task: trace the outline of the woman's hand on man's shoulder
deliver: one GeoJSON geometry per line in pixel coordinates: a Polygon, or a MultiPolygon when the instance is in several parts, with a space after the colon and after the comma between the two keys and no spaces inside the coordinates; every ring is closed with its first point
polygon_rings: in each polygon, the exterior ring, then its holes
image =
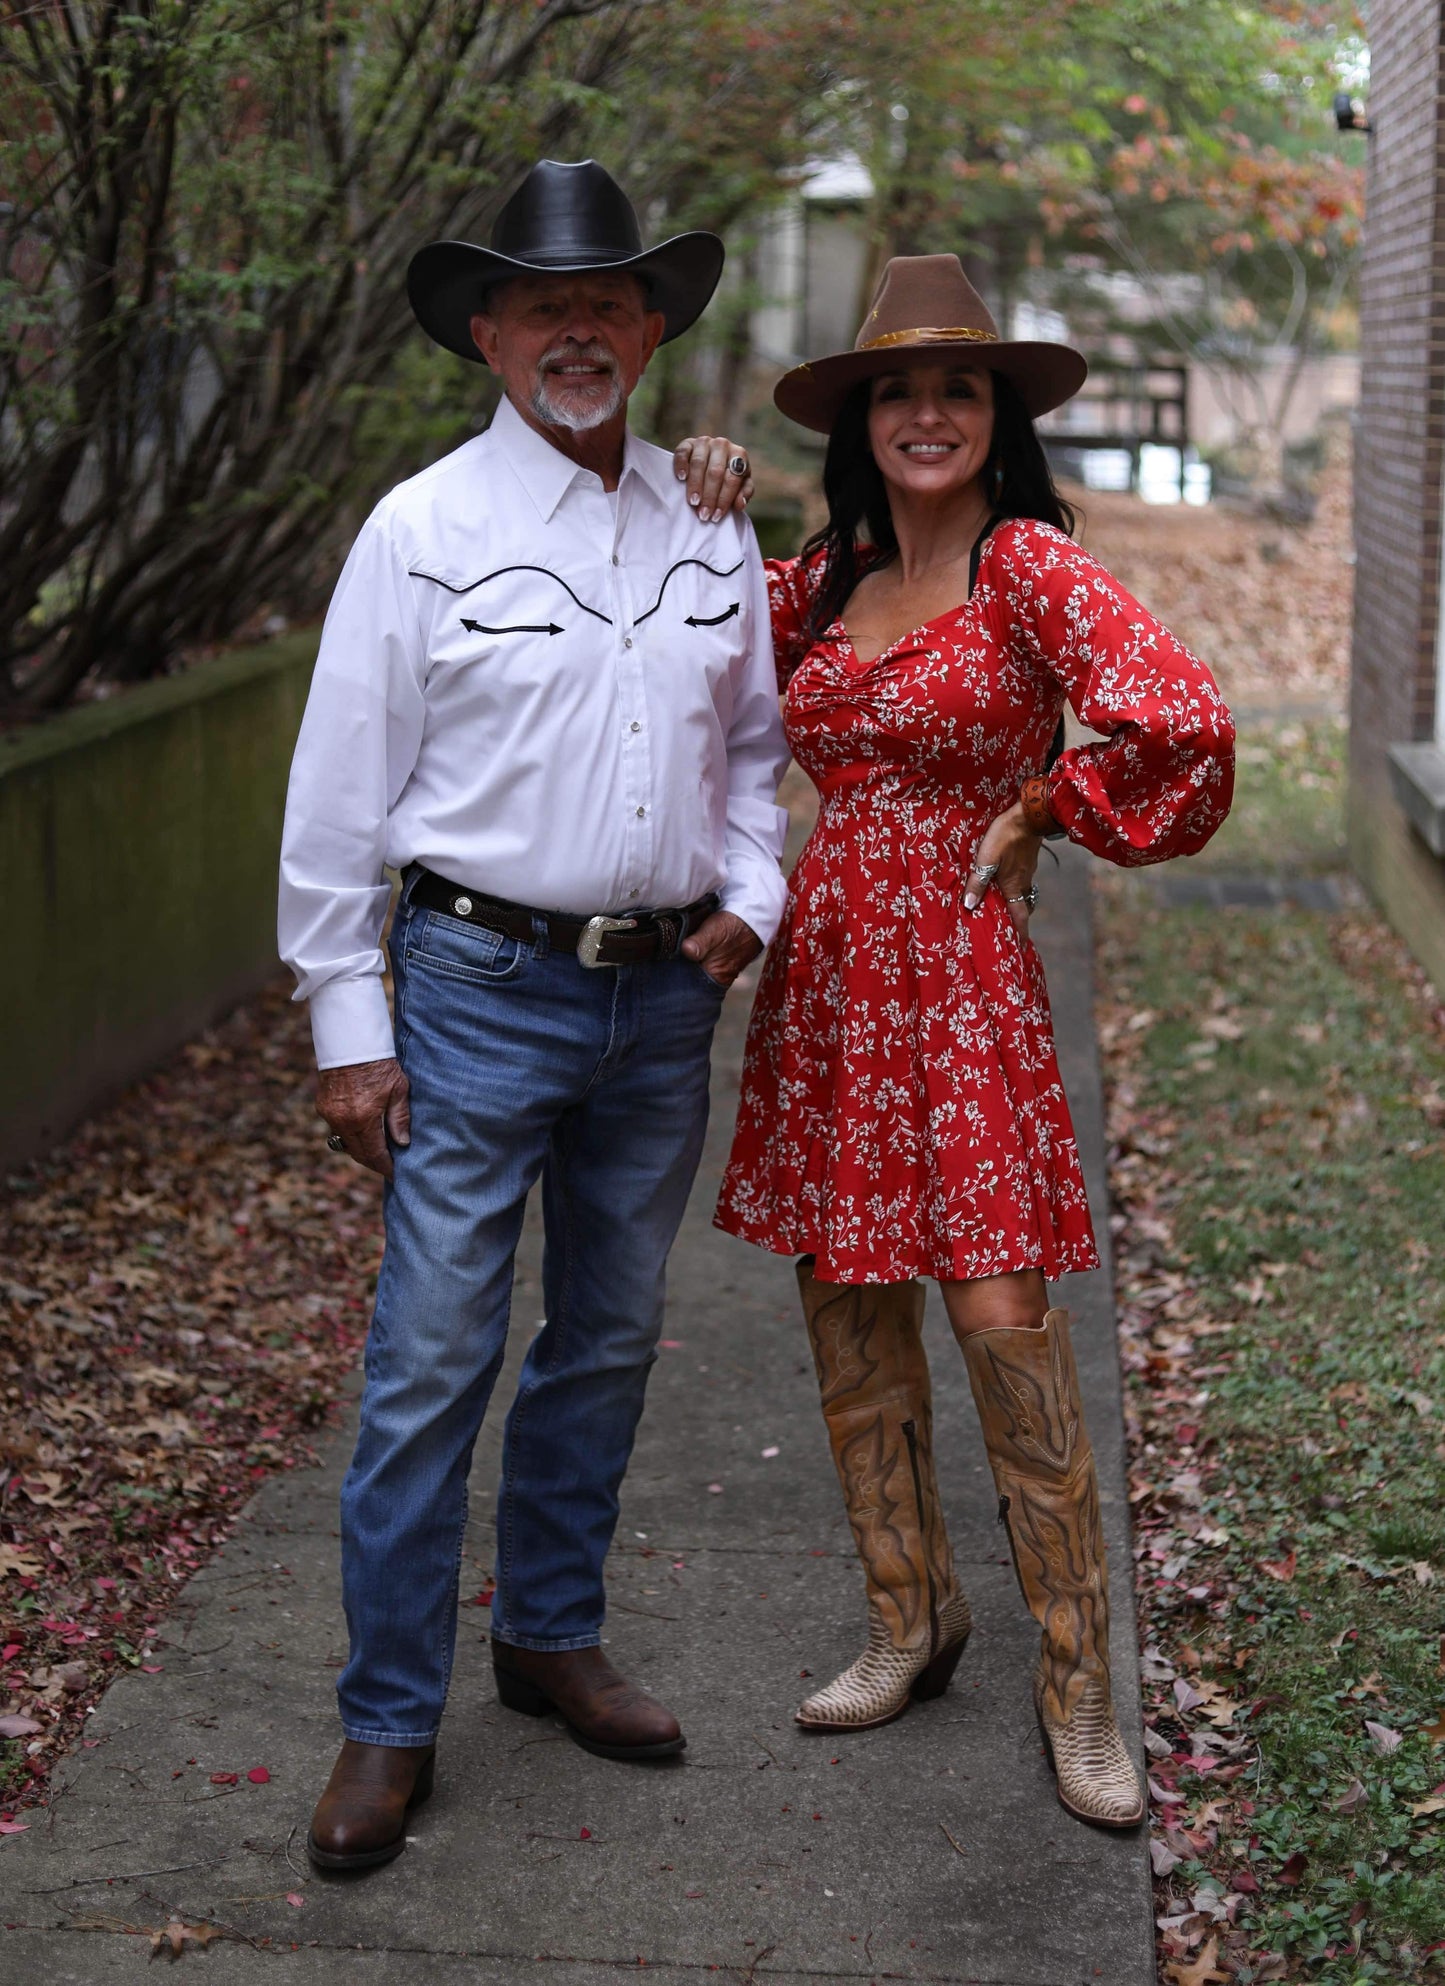
{"type": "Polygon", "coordinates": [[[734,511],[744,512],[755,490],[746,448],[725,436],[698,435],[685,438],[674,450],[674,467],[679,480],[687,484],[687,500],[703,522],[719,522],[734,511]]]}

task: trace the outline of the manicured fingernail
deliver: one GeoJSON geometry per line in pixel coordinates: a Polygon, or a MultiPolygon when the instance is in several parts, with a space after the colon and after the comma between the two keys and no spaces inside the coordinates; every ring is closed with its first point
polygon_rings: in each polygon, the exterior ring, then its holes
{"type": "Polygon", "coordinates": [[[691,506],[697,507],[701,501],[700,496],[696,493],[691,493],[688,500],[691,506]]]}
{"type": "Polygon", "coordinates": [[[687,476],[687,470],[683,467],[675,466],[675,475],[678,480],[685,481],[687,476]]]}
{"type": "Polygon", "coordinates": [[[965,910],[970,911],[974,910],[977,906],[979,899],[974,893],[970,892],[965,895],[964,904],[965,910]]]}
{"type": "Polygon", "coordinates": [[[709,521],[712,513],[709,507],[701,507],[698,512],[699,521],[709,521]]]}

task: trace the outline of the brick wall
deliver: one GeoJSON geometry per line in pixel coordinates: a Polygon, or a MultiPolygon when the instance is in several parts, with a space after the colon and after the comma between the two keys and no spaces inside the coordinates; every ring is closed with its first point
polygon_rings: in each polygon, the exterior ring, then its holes
{"type": "Polygon", "coordinates": [[[1432,735],[1445,447],[1445,79],[1439,0],[1377,0],[1371,11],[1370,154],[1361,292],[1362,370],[1355,448],[1355,538],[1357,555],[1351,701],[1350,838],[1352,857],[1365,883],[1441,984],[1445,982],[1445,869],[1406,825],[1392,794],[1385,753],[1390,745],[1432,735]]]}

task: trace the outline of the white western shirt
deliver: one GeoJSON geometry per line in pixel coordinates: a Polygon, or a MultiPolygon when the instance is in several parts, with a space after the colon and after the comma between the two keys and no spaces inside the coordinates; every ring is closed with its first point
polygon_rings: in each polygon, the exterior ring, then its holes
{"type": "Polygon", "coordinates": [[[587,915],[683,906],[712,890],[767,943],[780,920],[785,891],[779,865],[786,822],[774,796],[788,753],[780,721],[763,569],[751,526],[734,514],[719,524],[700,524],[665,452],[628,436],[618,492],[559,453],[503,400],[489,429],[382,499],[351,549],[330,606],[290,776],[281,861],[279,945],[310,1007],[318,1064],[325,1069],[393,1054],[379,938],[390,895],[382,870],[417,862],[461,886],[535,907],[587,915]]]}

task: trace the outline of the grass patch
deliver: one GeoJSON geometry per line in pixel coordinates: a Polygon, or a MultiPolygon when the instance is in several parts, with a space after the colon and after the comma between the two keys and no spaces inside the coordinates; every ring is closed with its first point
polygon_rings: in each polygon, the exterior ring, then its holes
{"type": "Polygon", "coordinates": [[[1202,854],[1189,860],[1187,870],[1243,870],[1319,874],[1342,869],[1346,863],[1345,841],[1346,727],[1341,719],[1307,723],[1255,724],[1240,732],[1236,800],[1229,818],[1202,854]]]}
{"type": "MultiPolygon", "coordinates": [[[[1129,1377],[1134,1499],[1165,1979],[1190,1980],[1211,1948],[1218,1978],[1349,1983],[1445,1977],[1445,1523],[1440,1492],[1445,1451],[1445,1037],[1417,975],[1373,918],[1160,910],[1142,883],[1121,875],[1100,884],[1102,1031],[1109,1073],[1121,1312],[1129,1377]]],[[[1237,847],[1277,846],[1270,824],[1295,820],[1294,850],[1324,849],[1323,805],[1313,826],[1284,777],[1301,747],[1286,746],[1256,766],[1234,827],[1237,847]]]]}

